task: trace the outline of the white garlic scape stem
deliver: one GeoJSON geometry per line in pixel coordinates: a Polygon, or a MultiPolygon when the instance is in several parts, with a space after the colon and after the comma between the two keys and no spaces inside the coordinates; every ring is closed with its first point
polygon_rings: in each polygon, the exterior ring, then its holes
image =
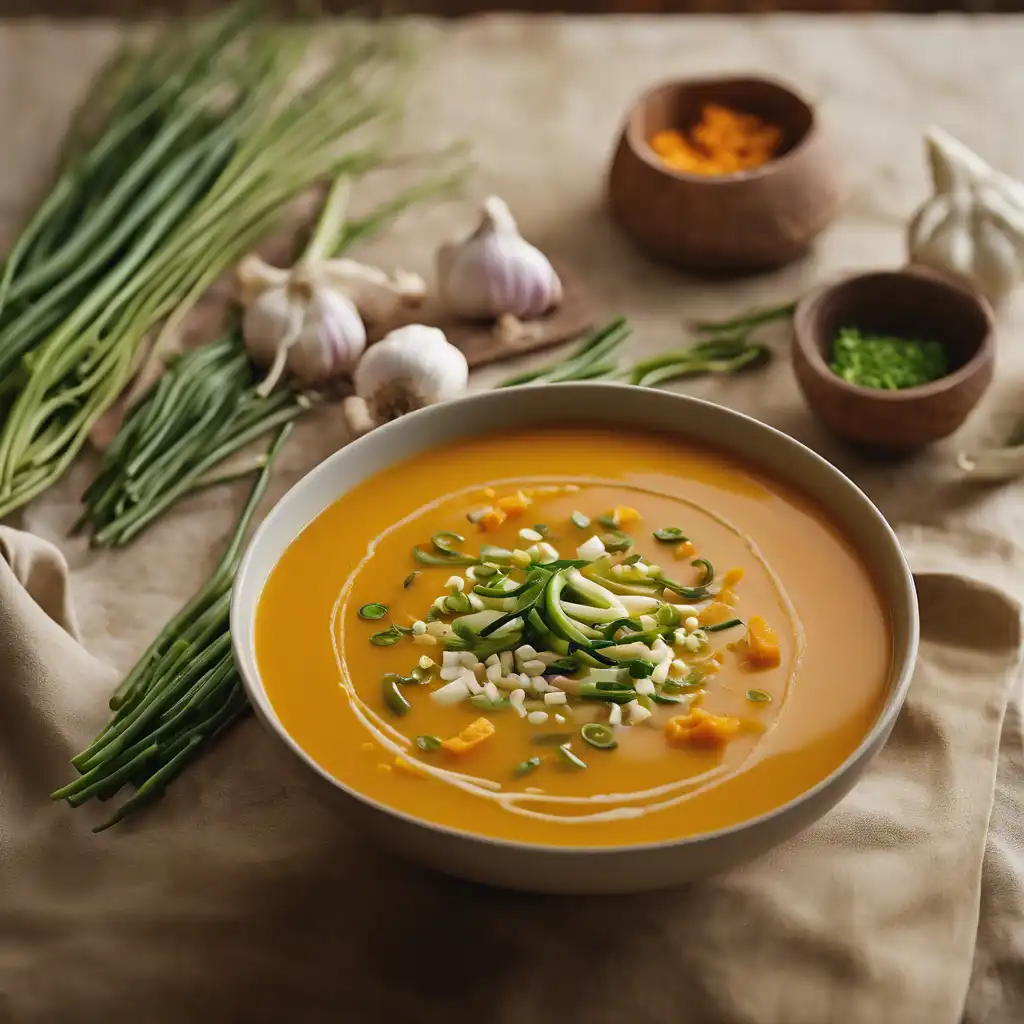
{"type": "Polygon", "coordinates": [[[440,296],[448,310],[466,319],[537,319],[561,303],[563,292],[561,281],[547,257],[537,248],[523,238],[506,203],[497,196],[491,196],[483,203],[479,225],[469,237],[461,241],[442,245],[437,254],[437,267],[440,296]]]}

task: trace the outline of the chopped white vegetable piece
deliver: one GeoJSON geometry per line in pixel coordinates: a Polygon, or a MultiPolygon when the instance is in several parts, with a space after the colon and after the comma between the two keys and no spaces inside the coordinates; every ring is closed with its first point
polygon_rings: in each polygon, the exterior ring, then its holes
{"type": "Polygon", "coordinates": [[[527,713],[527,721],[533,725],[538,725],[545,724],[548,720],[549,717],[547,712],[538,710],[527,713]]]}
{"type": "Polygon", "coordinates": [[[620,705],[614,703],[609,705],[608,724],[614,727],[619,726],[622,720],[622,713],[620,705]]]}
{"type": "Polygon", "coordinates": [[[692,631],[698,629],[700,624],[698,618],[695,616],[688,616],[683,623],[684,626],[688,631],[692,631]]]}
{"type": "Polygon", "coordinates": [[[671,664],[671,670],[677,674],[684,674],[688,672],[689,668],[686,662],[681,659],[674,659],[671,664]]]}
{"type": "Polygon", "coordinates": [[[454,666],[446,666],[441,669],[439,675],[442,680],[454,680],[462,677],[464,667],[460,665],[454,666]]]}
{"type": "Polygon", "coordinates": [[[550,691],[545,693],[544,698],[545,704],[552,705],[559,705],[567,703],[567,695],[562,691],[550,691]]]}
{"type": "Polygon", "coordinates": [[[426,633],[427,634],[413,635],[411,638],[413,643],[414,643],[426,646],[436,646],[438,641],[433,635],[426,633]]]}
{"type": "Polygon", "coordinates": [[[478,663],[476,656],[470,652],[466,651],[461,652],[457,652],[459,661],[460,664],[467,668],[473,669],[478,663]]]}
{"type": "Polygon", "coordinates": [[[656,684],[663,684],[667,678],[670,665],[670,661],[661,661],[654,669],[650,678],[656,684]]]}
{"type": "Polygon", "coordinates": [[[442,656],[442,664],[444,668],[455,667],[461,666],[460,652],[446,650],[442,656]]]}
{"type": "Polygon", "coordinates": [[[541,661],[546,667],[563,656],[555,652],[538,652],[533,660],[541,661]]]}
{"type": "Polygon", "coordinates": [[[449,577],[445,584],[446,588],[452,588],[460,592],[464,591],[465,583],[464,578],[454,575],[449,577]]]}
{"type": "Polygon", "coordinates": [[[635,700],[628,703],[626,707],[629,714],[629,720],[632,725],[638,725],[652,717],[652,712],[635,700]]]}
{"type": "Polygon", "coordinates": [[[543,541],[543,535],[539,532],[530,528],[524,528],[519,531],[519,537],[525,541],[532,543],[538,543],[543,541]]]}
{"type": "Polygon", "coordinates": [[[557,549],[553,547],[550,543],[543,542],[538,545],[541,557],[537,560],[543,563],[559,560],[560,554],[557,549]]]}
{"type": "Polygon", "coordinates": [[[502,677],[502,672],[500,664],[490,664],[486,666],[486,675],[488,680],[496,684],[502,677]]]}
{"type": "Polygon", "coordinates": [[[547,666],[544,661],[537,659],[532,659],[523,662],[521,666],[523,673],[530,677],[535,677],[543,675],[547,666]]]}
{"type": "Polygon", "coordinates": [[[466,675],[461,678],[469,690],[471,694],[475,695],[482,694],[484,687],[471,675],[466,675]]]}
{"type": "Polygon", "coordinates": [[[424,655],[419,658],[418,663],[419,669],[428,670],[435,666],[435,662],[428,656],[424,655]]]}
{"type": "Polygon", "coordinates": [[[520,549],[514,549],[511,555],[511,562],[519,568],[528,568],[532,562],[530,555],[524,550],[520,549]]]}
{"type": "Polygon", "coordinates": [[[484,664],[488,666],[495,665],[500,665],[500,660],[498,654],[492,654],[486,658],[484,664]]]}
{"type": "Polygon", "coordinates": [[[684,642],[686,649],[692,652],[698,651],[701,645],[700,639],[694,635],[687,636],[684,642]]]}
{"type": "Polygon", "coordinates": [[[413,635],[424,635],[427,631],[427,624],[421,620],[416,620],[411,627],[411,631],[413,635]]]}
{"type": "Polygon", "coordinates": [[[594,535],[576,548],[579,558],[593,561],[601,557],[607,553],[606,548],[598,535],[594,535]]]}
{"type": "Polygon", "coordinates": [[[469,690],[465,682],[461,679],[449,682],[430,694],[432,699],[443,705],[451,705],[460,702],[469,696],[469,690]]]}
{"type": "Polygon", "coordinates": [[[501,696],[496,685],[492,682],[488,681],[483,688],[483,695],[493,702],[500,700],[501,696]]]}
{"type": "Polygon", "coordinates": [[[683,645],[685,644],[688,634],[684,628],[679,628],[674,631],[674,640],[676,644],[683,645]]]}
{"type": "Polygon", "coordinates": [[[499,656],[499,660],[504,674],[507,675],[512,672],[514,664],[514,657],[512,651],[502,651],[499,656]]]}
{"type": "Polygon", "coordinates": [[[617,576],[621,576],[625,574],[625,567],[620,564],[616,564],[611,567],[611,572],[617,576]]]}
{"type": "Polygon", "coordinates": [[[652,696],[656,691],[655,685],[651,678],[638,680],[634,683],[634,689],[639,695],[652,696]]]}
{"type": "Polygon", "coordinates": [[[513,705],[522,705],[526,698],[525,690],[518,688],[510,692],[509,699],[513,705]]]}
{"type": "Polygon", "coordinates": [[[516,649],[515,654],[520,661],[531,660],[536,658],[538,653],[530,644],[525,644],[516,649]]]}
{"type": "Polygon", "coordinates": [[[554,719],[557,724],[563,724],[567,721],[564,715],[557,713],[554,715],[554,719]]]}

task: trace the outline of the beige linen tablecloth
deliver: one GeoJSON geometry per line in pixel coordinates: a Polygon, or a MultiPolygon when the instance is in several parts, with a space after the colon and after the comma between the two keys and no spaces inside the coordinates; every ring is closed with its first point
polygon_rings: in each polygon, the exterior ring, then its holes
{"type": "MultiPolygon", "coordinates": [[[[0,542],[0,1022],[327,1021],[668,1022],[1001,1024],[1024,1020],[1024,749],[1020,712],[1021,487],[969,492],[950,471],[954,442],[901,465],[865,466],[821,432],[800,404],[778,332],[780,359],[760,376],[694,383],[689,390],[750,412],[815,446],[858,480],[900,529],[919,579],[924,629],[922,657],[904,716],[868,778],[816,827],[755,865],[687,890],[633,898],[557,900],[488,891],[421,872],[375,851],[309,798],[301,775],[253,720],[241,724],[145,816],[96,838],[87,829],[104,809],[52,807],[45,794],[67,778],[67,759],[100,723],[110,685],[204,578],[238,513],[241,491],[213,490],[178,508],[129,551],[97,554],[66,536],[93,465],[84,459],[62,484],[14,520],[0,542]]],[[[840,270],[902,262],[901,223],[926,189],[919,132],[936,121],[1006,170],[1024,175],[1024,156],[1012,132],[1024,31],[1011,19],[524,20],[499,18],[424,31],[437,50],[414,100],[411,145],[470,136],[481,168],[472,191],[504,195],[533,239],[586,273],[608,309],[632,318],[635,354],[681,344],[681,321],[786,299],[840,270]],[[639,260],[608,223],[601,206],[601,177],[622,112],[638,90],[660,77],[716,70],[760,70],[785,77],[817,101],[843,143],[852,195],[846,211],[811,262],[742,284],[698,284],[639,260]]],[[[0,26],[0,122],[7,128],[0,160],[0,234],[9,239],[46,172],[66,116],[85,79],[117,39],[112,27],[0,26]]],[[[998,385],[957,443],[1004,432],[1020,404],[1022,307],[1003,312],[998,385]]],[[[431,251],[465,212],[447,207],[416,213],[367,257],[428,272],[431,251]]],[[[274,497],[346,438],[330,409],[300,427],[280,462],[274,497]]],[[[505,371],[491,369],[473,381],[483,387],[505,371]]]]}

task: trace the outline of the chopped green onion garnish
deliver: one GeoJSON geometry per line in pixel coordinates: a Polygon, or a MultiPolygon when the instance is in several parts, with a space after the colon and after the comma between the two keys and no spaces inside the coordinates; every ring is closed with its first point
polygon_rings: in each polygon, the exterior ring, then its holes
{"type": "Polygon", "coordinates": [[[598,749],[608,750],[615,749],[618,745],[612,728],[602,723],[591,722],[582,726],[580,731],[582,739],[590,745],[598,749]]]}
{"type": "Polygon", "coordinates": [[[420,575],[420,571],[414,570],[405,578],[402,585],[405,589],[409,588],[414,581],[417,576],[420,575]]]}
{"type": "Polygon", "coordinates": [[[430,566],[450,566],[475,565],[479,559],[472,556],[456,554],[452,555],[441,555],[424,549],[420,547],[415,547],[412,552],[416,560],[422,564],[430,566]]]}
{"type": "Polygon", "coordinates": [[[691,562],[692,567],[699,567],[703,569],[703,575],[701,579],[697,584],[698,587],[707,587],[712,583],[715,577],[715,571],[711,563],[706,559],[700,558],[691,562]]]}
{"type": "Polygon", "coordinates": [[[578,529],[585,529],[590,526],[591,520],[584,514],[578,511],[574,511],[570,516],[570,520],[578,529]]]}
{"type": "Polygon", "coordinates": [[[581,683],[579,695],[581,699],[600,700],[614,703],[625,704],[636,698],[636,691],[632,689],[616,690],[603,689],[600,684],[586,683],[581,683]]]}
{"type": "Polygon", "coordinates": [[[615,635],[620,629],[627,628],[636,631],[642,631],[642,626],[640,622],[632,618],[621,618],[609,623],[603,630],[603,635],[606,640],[614,640],[615,635]]]}
{"type": "Polygon", "coordinates": [[[540,733],[536,734],[531,737],[531,742],[536,745],[561,745],[572,740],[572,733],[560,732],[555,733],[540,733]]]}
{"type": "Polygon", "coordinates": [[[568,743],[557,746],[557,751],[560,758],[568,765],[577,769],[585,769],[589,766],[576,755],[572,751],[568,743]]]}
{"type": "Polygon", "coordinates": [[[382,697],[387,708],[393,713],[399,716],[404,716],[412,707],[399,688],[398,679],[394,674],[388,673],[382,679],[382,697]]]}
{"type": "Polygon", "coordinates": [[[579,671],[580,666],[573,658],[561,658],[550,663],[547,667],[547,673],[570,674],[579,671]]]}
{"type": "Polygon", "coordinates": [[[633,538],[621,531],[615,530],[601,536],[601,540],[604,546],[608,551],[613,552],[625,551],[632,547],[634,543],[633,538]]]}
{"type": "Polygon", "coordinates": [[[453,541],[457,543],[464,543],[465,538],[461,535],[450,531],[438,531],[432,535],[431,542],[437,551],[443,555],[452,556],[460,556],[462,553],[451,547],[448,541],[453,541]]]}
{"type": "Polygon", "coordinates": [[[437,750],[441,748],[442,742],[439,737],[431,735],[420,735],[415,737],[415,743],[419,749],[429,752],[437,750]]]}
{"type": "Polygon", "coordinates": [[[493,511],[493,506],[487,506],[467,513],[466,517],[468,521],[475,525],[479,523],[483,518],[484,516],[493,511]]]}
{"type": "Polygon", "coordinates": [[[657,584],[683,597],[688,600],[703,600],[709,596],[705,587],[688,587],[662,576],[654,577],[657,584]]]}
{"type": "Polygon", "coordinates": [[[533,525],[533,529],[537,532],[544,536],[548,535],[549,529],[547,524],[542,523],[538,523],[533,525]]]}
{"type": "Polygon", "coordinates": [[[833,372],[849,383],[866,388],[893,390],[918,386],[938,379],[949,372],[947,352],[941,343],[865,332],[853,327],[841,328],[832,346],[830,366],[833,372]]]}
{"type": "Polygon", "coordinates": [[[486,579],[495,576],[499,571],[495,566],[487,564],[482,564],[474,567],[474,574],[477,579],[486,579]]]}
{"type": "Polygon", "coordinates": [[[484,694],[477,694],[469,697],[469,703],[480,710],[491,711],[495,711],[507,709],[510,705],[510,701],[506,698],[500,696],[497,700],[493,700],[484,694]]]}
{"type": "Polygon", "coordinates": [[[639,659],[635,659],[626,663],[624,667],[628,668],[630,676],[635,679],[639,679],[648,678],[652,673],[655,666],[649,662],[639,659]]]}
{"type": "Polygon", "coordinates": [[[481,545],[480,552],[481,560],[490,562],[507,563],[511,558],[512,553],[509,549],[490,545],[481,545]]]}
{"type": "Polygon", "coordinates": [[[682,686],[689,688],[697,687],[703,685],[704,679],[704,674],[699,668],[693,668],[687,676],[682,682],[682,686]]]}
{"type": "Polygon", "coordinates": [[[372,634],[369,639],[372,644],[379,646],[390,646],[395,644],[401,639],[403,634],[397,626],[393,625],[387,630],[372,634]]]}
{"type": "Polygon", "coordinates": [[[666,694],[672,695],[680,693],[684,686],[678,682],[670,680],[668,680],[662,684],[662,691],[666,694]]]}
{"type": "Polygon", "coordinates": [[[742,620],[738,618],[734,618],[712,625],[704,626],[705,631],[710,632],[716,632],[725,630],[736,626],[743,625],[742,620]]]}
{"type": "Polygon", "coordinates": [[[455,591],[445,599],[444,603],[447,610],[453,613],[459,614],[471,611],[471,605],[467,595],[459,591],[455,591]]]}
{"type": "Polygon", "coordinates": [[[514,770],[514,774],[518,776],[528,774],[537,769],[541,765],[541,760],[538,756],[533,756],[519,763],[514,770]]]}
{"type": "Polygon", "coordinates": [[[631,566],[636,564],[641,561],[643,556],[639,554],[635,554],[628,557],[622,561],[622,564],[626,566],[631,566]]]}
{"type": "Polygon", "coordinates": [[[679,626],[681,622],[681,615],[678,609],[673,604],[665,603],[659,607],[656,616],[657,621],[660,626],[673,629],[679,626]]]}
{"type": "Polygon", "coordinates": [[[685,542],[687,539],[682,530],[677,527],[665,527],[653,531],[653,535],[655,539],[663,543],[668,543],[685,542]]]}
{"type": "Polygon", "coordinates": [[[619,519],[614,513],[600,514],[596,518],[596,522],[609,529],[614,530],[618,528],[619,524],[619,519]]]}
{"type": "Polygon", "coordinates": [[[388,606],[380,603],[366,603],[358,609],[358,614],[361,619],[369,621],[378,620],[384,618],[388,611],[388,606]]]}
{"type": "Polygon", "coordinates": [[[756,689],[751,689],[746,692],[747,699],[753,702],[763,703],[770,702],[772,699],[769,693],[762,690],[756,689]]]}
{"type": "Polygon", "coordinates": [[[424,619],[426,623],[437,621],[442,617],[443,613],[437,608],[432,606],[427,612],[424,619]]]}
{"type": "Polygon", "coordinates": [[[662,692],[657,692],[654,694],[650,695],[652,700],[657,703],[666,704],[678,704],[683,702],[683,698],[674,696],[669,696],[662,692]]]}

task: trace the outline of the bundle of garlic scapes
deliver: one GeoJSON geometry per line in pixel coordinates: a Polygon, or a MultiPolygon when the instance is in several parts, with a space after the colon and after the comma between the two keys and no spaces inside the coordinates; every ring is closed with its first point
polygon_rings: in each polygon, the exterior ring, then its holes
{"type": "Polygon", "coordinates": [[[442,245],[437,254],[437,270],[440,295],[447,309],[466,319],[497,319],[499,332],[510,338],[522,335],[525,329],[522,322],[539,318],[559,305],[564,295],[561,280],[548,259],[541,251],[523,238],[506,203],[497,196],[490,196],[483,204],[479,225],[469,237],[461,241],[442,245]]]}

